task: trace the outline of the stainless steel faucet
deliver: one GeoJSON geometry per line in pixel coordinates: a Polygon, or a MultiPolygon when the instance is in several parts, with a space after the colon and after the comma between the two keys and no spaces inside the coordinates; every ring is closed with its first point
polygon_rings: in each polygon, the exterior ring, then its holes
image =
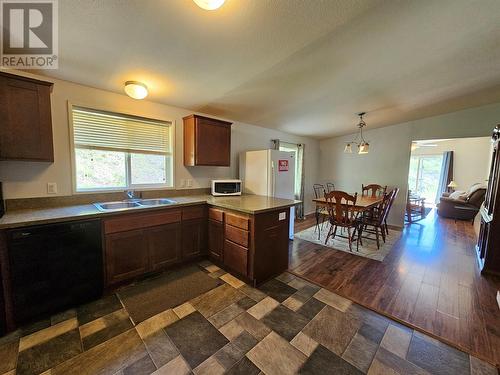
{"type": "Polygon", "coordinates": [[[128,190],[124,192],[128,200],[129,199],[134,199],[136,198],[135,193],[133,190],[128,190]]]}

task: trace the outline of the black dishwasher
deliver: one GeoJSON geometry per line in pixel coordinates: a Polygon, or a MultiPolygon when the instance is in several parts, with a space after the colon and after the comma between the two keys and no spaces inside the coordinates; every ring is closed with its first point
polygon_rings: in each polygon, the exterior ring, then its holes
{"type": "Polygon", "coordinates": [[[103,267],[101,239],[101,224],[99,220],[90,220],[35,226],[7,231],[11,295],[13,308],[13,317],[16,325],[28,322],[89,301],[100,297],[103,289],[103,267]]]}

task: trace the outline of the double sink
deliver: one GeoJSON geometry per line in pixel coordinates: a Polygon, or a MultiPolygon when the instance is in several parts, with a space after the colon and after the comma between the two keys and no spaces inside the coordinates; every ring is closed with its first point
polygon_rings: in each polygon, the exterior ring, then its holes
{"type": "Polygon", "coordinates": [[[122,201],[112,202],[94,203],[94,206],[99,210],[104,212],[125,210],[138,208],[142,208],[158,206],[165,206],[177,203],[176,201],[170,199],[164,198],[159,198],[157,199],[130,199],[122,201]]]}

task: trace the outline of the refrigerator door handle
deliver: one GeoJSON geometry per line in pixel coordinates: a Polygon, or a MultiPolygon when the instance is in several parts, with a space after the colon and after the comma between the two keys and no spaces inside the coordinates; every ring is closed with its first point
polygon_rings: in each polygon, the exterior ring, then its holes
{"type": "Polygon", "coordinates": [[[271,192],[273,197],[275,196],[276,184],[276,177],[274,161],[271,162],[272,181],[272,190],[271,192]]]}

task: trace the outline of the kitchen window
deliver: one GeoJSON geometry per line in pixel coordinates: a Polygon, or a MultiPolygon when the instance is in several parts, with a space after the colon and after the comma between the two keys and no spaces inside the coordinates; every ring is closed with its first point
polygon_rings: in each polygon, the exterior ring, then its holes
{"type": "Polygon", "coordinates": [[[75,191],[82,192],[108,190],[120,190],[140,188],[166,188],[173,187],[173,130],[171,122],[145,118],[117,113],[103,111],[76,106],[71,106],[75,191]]]}

